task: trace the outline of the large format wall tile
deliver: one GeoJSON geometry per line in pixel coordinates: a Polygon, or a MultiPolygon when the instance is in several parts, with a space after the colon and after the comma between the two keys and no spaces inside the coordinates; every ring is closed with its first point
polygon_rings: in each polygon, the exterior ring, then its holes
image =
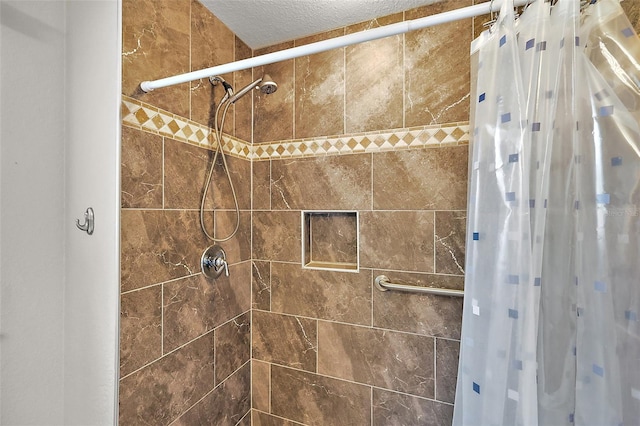
{"type": "MultiPolygon", "coordinates": [[[[251,209],[251,163],[248,161],[227,155],[226,160],[236,194],[239,206],[241,210],[247,210],[251,209]]],[[[233,209],[235,208],[231,189],[224,166],[219,155],[212,179],[211,185],[214,187],[214,208],[233,209]]]]}
{"type": "Polygon", "coordinates": [[[392,425],[447,426],[451,424],[453,413],[453,406],[429,400],[374,388],[373,391],[373,426],[392,425]]]}
{"type": "Polygon", "coordinates": [[[270,275],[271,262],[256,261],[252,261],[252,308],[269,311],[271,306],[271,279],[270,275]]]}
{"type": "MultiPolygon", "coordinates": [[[[215,152],[169,139],[165,139],[165,163],[164,167],[165,193],[165,208],[178,209],[199,209],[204,188],[215,152]]],[[[235,209],[232,190],[227,176],[222,158],[218,155],[207,193],[207,198],[205,202],[205,209],[235,209]]],[[[236,194],[240,209],[246,210],[251,208],[251,165],[245,160],[238,159],[227,155],[226,160],[236,194]]]]}
{"type": "Polygon", "coordinates": [[[121,284],[123,292],[161,282],[197,273],[200,269],[200,259],[203,251],[208,245],[200,228],[198,211],[154,211],[122,210],[121,215],[121,284]]]}
{"type": "Polygon", "coordinates": [[[235,371],[250,360],[251,356],[251,316],[248,312],[236,318],[235,318],[216,329],[214,335],[215,373],[216,385],[224,380],[235,371]]]}
{"type": "Polygon", "coordinates": [[[158,79],[188,72],[190,61],[190,0],[161,1],[153,0],[124,0],[122,6],[123,45],[122,58],[122,93],[134,97],[185,117],[189,117],[189,91],[190,85],[186,83],[160,89],[146,94],[139,89],[141,81],[158,79]]]}
{"type": "Polygon", "coordinates": [[[271,274],[271,311],[322,319],[365,325],[371,325],[371,277],[370,272],[361,271],[360,273],[337,272],[301,269],[300,265],[273,262],[271,274]]]}
{"type": "MultiPolygon", "coordinates": [[[[229,114],[233,109],[234,125],[234,135],[240,139],[252,143],[253,115],[253,107],[254,103],[250,95],[247,95],[249,98],[235,104],[230,109],[229,114]]],[[[234,73],[234,87],[237,92],[254,80],[252,69],[238,71],[234,73]]],[[[235,61],[251,58],[253,53],[252,49],[248,46],[239,38],[235,36],[235,61]]],[[[225,131],[229,132],[228,128],[225,125],[225,131]]]]}
{"type": "Polygon", "coordinates": [[[300,262],[301,258],[301,216],[299,211],[274,211],[270,212],[254,211],[253,216],[253,236],[252,257],[256,260],[269,260],[295,262],[300,262]]]}
{"type": "Polygon", "coordinates": [[[253,179],[253,191],[252,200],[253,204],[252,208],[255,210],[269,210],[271,207],[271,183],[270,179],[271,161],[252,162],[253,171],[252,175],[253,179]]]}
{"type": "Polygon", "coordinates": [[[162,337],[161,333],[162,321],[162,305],[161,298],[162,286],[158,285],[122,295],[121,300],[120,333],[120,377],[124,376],[158,358],[162,355],[162,337]]]}
{"type": "Polygon", "coordinates": [[[361,266],[371,268],[385,268],[409,271],[434,272],[434,213],[427,211],[375,211],[373,212],[362,212],[360,216],[360,258],[361,266]]]}
{"type": "Polygon", "coordinates": [[[269,413],[270,407],[270,364],[252,358],[252,408],[264,411],[269,413]]]}
{"type": "Polygon", "coordinates": [[[371,399],[370,388],[362,385],[272,365],[272,414],[303,423],[307,425],[368,425],[371,421],[371,399]]]}
{"type": "MultiPolygon", "coordinates": [[[[469,114],[470,69],[469,48],[471,41],[471,19],[467,19],[409,32],[405,36],[405,126],[447,123],[468,120],[469,114]]],[[[405,20],[410,20],[472,5],[473,0],[446,0],[405,12],[405,20]]]]}
{"type": "Polygon", "coordinates": [[[288,420],[255,410],[251,410],[251,421],[253,426],[291,426],[302,425],[302,423],[294,422],[288,420]]]}
{"type": "MultiPolygon", "coordinates": [[[[295,96],[294,83],[294,60],[291,59],[260,67],[254,68],[254,78],[260,78],[265,73],[269,74],[278,85],[277,91],[269,95],[262,94],[254,92],[253,143],[290,139],[293,139],[293,125],[294,117],[293,113],[295,96]]],[[[255,51],[253,56],[257,56],[293,47],[293,42],[284,43],[255,51]]]]}
{"type": "Polygon", "coordinates": [[[316,371],[317,342],[317,322],[313,320],[267,312],[253,311],[253,357],[256,359],[309,371],[316,371]]]}
{"type": "MultiPolygon", "coordinates": [[[[375,327],[404,331],[433,336],[459,339],[460,335],[462,311],[462,298],[388,291],[384,292],[375,289],[373,295],[373,319],[375,327]]],[[[441,288],[463,289],[464,277],[428,274],[413,274],[394,271],[380,271],[376,270],[374,275],[384,274],[394,283],[441,288]]]]}
{"type": "Polygon", "coordinates": [[[301,423],[291,421],[278,417],[256,410],[252,410],[252,426],[292,426],[301,425],[301,423]]]}
{"type": "MultiPolygon", "coordinates": [[[[295,59],[295,88],[296,92],[295,107],[295,138],[305,138],[323,135],[335,135],[344,133],[344,47],[302,57],[295,59]]],[[[297,40],[295,44],[299,46],[344,35],[344,28],[297,40]]]]}
{"type": "Polygon", "coordinates": [[[202,400],[177,420],[174,424],[187,426],[198,425],[234,426],[244,417],[250,409],[251,399],[251,394],[250,385],[251,381],[250,372],[250,364],[246,363],[243,367],[212,391],[202,400]]]}
{"type": "Polygon", "coordinates": [[[271,172],[271,192],[273,209],[305,209],[356,210],[369,209],[371,205],[370,191],[371,183],[370,154],[357,155],[317,157],[306,159],[272,161],[271,172]]]}
{"type": "Polygon", "coordinates": [[[429,337],[320,321],[318,325],[318,373],[384,388],[395,390],[430,398],[434,398],[434,339],[429,337]]]}
{"type": "MultiPolygon", "coordinates": [[[[403,126],[403,35],[398,35],[354,45],[346,48],[346,65],[345,78],[346,96],[345,127],[347,133],[398,128],[403,126]]],[[[346,28],[346,32],[351,33],[399,22],[403,19],[401,13],[358,24],[346,28]]]]}
{"type": "Polygon", "coordinates": [[[452,210],[465,210],[467,199],[467,178],[468,150],[466,145],[446,148],[402,151],[375,154],[373,161],[373,175],[374,209],[408,210],[417,209],[452,210]]]}
{"type": "Polygon", "coordinates": [[[164,338],[165,352],[173,349],[243,313],[250,309],[250,277],[249,262],[239,264],[229,267],[230,277],[221,276],[213,282],[199,274],[164,284],[164,338]]]}
{"type": "Polygon", "coordinates": [[[231,235],[237,225],[238,230],[234,237],[227,241],[216,243],[221,245],[225,251],[228,263],[232,264],[249,260],[251,257],[251,215],[249,211],[239,211],[239,225],[237,216],[235,211],[228,211],[217,210],[215,213],[215,222],[216,238],[226,238],[231,235]]]}
{"type": "MultiPolygon", "coordinates": [[[[208,150],[166,138],[164,149],[164,177],[165,187],[164,191],[165,201],[165,208],[172,209],[198,209],[200,205],[204,183],[213,152],[208,150]]],[[[205,208],[212,209],[212,196],[210,191],[205,208]]]]}
{"type": "Polygon", "coordinates": [[[435,214],[435,237],[436,273],[464,275],[465,256],[466,216],[466,211],[437,211],[435,214]]]}
{"type": "Polygon", "coordinates": [[[120,399],[119,424],[123,425],[136,424],[168,424],[176,418],[213,388],[214,372],[213,334],[209,333],[180,349],[164,357],[147,367],[136,372],[120,381],[120,399]]]}
{"type": "Polygon", "coordinates": [[[458,362],[459,358],[460,344],[458,341],[437,338],[436,341],[436,399],[442,401],[448,402],[453,404],[455,399],[455,394],[457,382],[458,362]]]}
{"type": "Polygon", "coordinates": [[[163,285],[163,330],[164,350],[168,352],[213,329],[216,325],[214,315],[216,307],[216,295],[215,286],[204,278],[202,274],[192,276],[170,282],[163,285]]]}
{"type": "Polygon", "coordinates": [[[122,126],[121,190],[121,208],[161,208],[163,204],[162,147],[163,141],[162,137],[135,129],[122,126]]]}

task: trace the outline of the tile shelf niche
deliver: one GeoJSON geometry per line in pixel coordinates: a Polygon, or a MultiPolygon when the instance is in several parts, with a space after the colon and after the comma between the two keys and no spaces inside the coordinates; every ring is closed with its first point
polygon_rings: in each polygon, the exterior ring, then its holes
{"type": "Polygon", "coordinates": [[[350,272],[359,272],[359,228],[358,211],[342,211],[301,211],[302,231],[302,267],[306,269],[313,269],[350,272]]]}

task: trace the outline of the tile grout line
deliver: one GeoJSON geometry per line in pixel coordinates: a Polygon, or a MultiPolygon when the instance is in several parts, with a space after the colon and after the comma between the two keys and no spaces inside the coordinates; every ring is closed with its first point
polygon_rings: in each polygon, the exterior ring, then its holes
{"type": "Polygon", "coordinates": [[[165,180],[165,138],[163,135],[162,140],[162,206],[161,210],[165,211],[165,189],[166,185],[165,180]]]}
{"type": "Polygon", "coordinates": [[[317,320],[315,321],[316,335],[316,357],[315,355],[316,360],[316,364],[315,371],[317,375],[319,372],[319,354],[320,350],[319,341],[320,341],[319,336],[319,321],[317,320]]]}
{"type": "MultiPolygon", "coordinates": [[[[406,90],[406,77],[407,73],[406,68],[406,33],[403,33],[402,36],[402,122],[403,128],[406,128],[406,99],[407,95],[406,90]]],[[[406,23],[406,11],[402,11],[402,21],[406,23]]]]}
{"type": "Polygon", "coordinates": [[[160,303],[161,313],[161,353],[163,357],[164,355],[164,336],[165,338],[164,331],[164,284],[161,284],[161,289],[160,287],[161,293],[160,303]]]}
{"type": "Polygon", "coordinates": [[[435,336],[433,339],[433,368],[434,390],[433,388],[434,394],[434,399],[437,400],[437,387],[438,389],[437,382],[437,339],[435,336]]]}
{"type": "Polygon", "coordinates": [[[436,216],[437,216],[435,212],[433,212],[433,271],[434,275],[437,272],[436,267],[437,251],[436,253],[437,248],[437,244],[436,243],[437,239],[436,226],[436,216]]]}
{"type": "MultiPolygon", "coordinates": [[[[292,114],[292,132],[293,138],[295,141],[296,137],[296,86],[297,88],[296,79],[296,62],[297,58],[295,58],[291,61],[292,63],[293,86],[293,91],[292,114]]],[[[295,47],[295,40],[294,45],[295,47]]]]}
{"type": "MultiPolygon", "coordinates": [[[[347,124],[347,64],[346,57],[347,51],[347,47],[342,47],[343,59],[343,82],[342,80],[343,89],[343,134],[346,134],[347,124]]],[[[347,34],[345,26],[343,30],[343,35],[347,34]]]]}
{"type": "Polygon", "coordinates": [[[370,386],[370,390],[369,388],[370,394],[370,422],[371,426],[373,426],[374,422],[373,403],[373,386],[370,386]]]}

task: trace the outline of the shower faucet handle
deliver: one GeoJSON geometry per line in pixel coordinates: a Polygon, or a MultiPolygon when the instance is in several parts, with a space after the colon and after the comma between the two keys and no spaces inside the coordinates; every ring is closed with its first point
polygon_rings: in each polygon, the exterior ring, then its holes
{"type": "Polygon", "coordinates": [[[229,274],[228,265],[225,255],[223,251],[223,255],[214,259],[214,266],[216,270],[221,268],[224,267],[225,274],[228,278],[229,274]]]}
{"type": "Polygon", "coordinates": [[[228,262],[226,260],[226,252],[217,244],[207,248],[204,252],[201,258],[201,269],[204,275],[208,278],[215,279],[219,277],[224,270],[226,276],[229,276],[228,262]]]}

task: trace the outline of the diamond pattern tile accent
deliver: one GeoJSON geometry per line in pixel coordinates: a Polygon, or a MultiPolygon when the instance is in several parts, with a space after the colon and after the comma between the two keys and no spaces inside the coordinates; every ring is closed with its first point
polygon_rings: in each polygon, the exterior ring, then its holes
{"type": "Polygon", "coordinates": [[[143,108],[139,108],[134,114],[139,123],[141,123],[141,124],[149,120],[149,118],[143,108]]]}
{"type": "Polygon", "coordinates": [[[449,135],[441,129],[437,131],[434,136],[439,142],[443,142],[446,137],[449,135]]]}
{"type": "Polygon", "coordinates": [[[461,140],[462,137],[466,135],[464,134],[468,134],[468,132],[464,132],[460,127],[456,127],[452,133],[451,131],[451,136],[457,141],[461,140]]]}
{"type": "MultiPolygon", "coordinates": [[[[297,140],[288,140],[268,142],[254,145],[226,134],[223,137],[222,145],[225,152],[237,157],[253,161],[268,160],[274,158],[295,158],[331,155],[345,155],[357,153],[371,153],[398,150],[433,148],[454,145],[469,145],[469,126],[467,121],[446,125],[434,125],[354,134],[338,135],[297,140]]],[[[214,132],[208,127],[126,96],[122,96],[121,112],[123,125],[129,126],[191,144],[212,149],[218,149],[214,132]]]]}
{"type": "Polygon", "coordinates": [[[157,114],[151,120],[156,127],[158,129],[162,128],[166,123],[162,120],[162,117],[158,114],[157,114]]]}

